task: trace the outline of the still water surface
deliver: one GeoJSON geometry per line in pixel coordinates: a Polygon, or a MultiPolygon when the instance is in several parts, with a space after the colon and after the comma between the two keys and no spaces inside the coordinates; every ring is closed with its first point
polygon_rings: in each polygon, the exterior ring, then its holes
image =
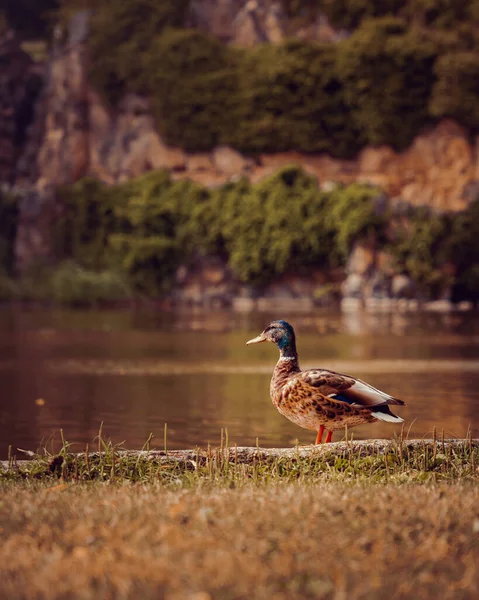
{"type": "MultiPolygon", "coordinates": [[[[264,446],[283,446],[314,442],[314,433],[297,427],[276,412],[269,401],[269,381],[278,353],[270,343],[246,348],[245,341],[258,334],[272,318],[285,318],[296,327],[302,368],[318,366],[346,372],[362,378],[407,402],[408,406],[397,411],[406,421],[405,430],[412,437],[430,436],[434,426],[448,436],[465,436],[469,427],[475,437],[479,437],[479,314],[463,313],[450,315],[428,314],[375,314],[362,313],[298,315],[257,314],[249,316],[221,312],[206,315],[125,312],[119,311],[45,311],[8,308],[0,310],[0,458],[6,458],[9,446],[35,450],[53,435],[58,441],[60,429],[78,451],[95,438],[102,422],[104,435],[128,448],[140,448],[151,433],[155,436],[151,447],[163,447],[164,427],[167,422],[168,448],[178,448],[219,443],[222,428],[227,428],[230,444],[264,446]]],[[[400,433],[400,427],[383,423],[354,428],[354,438],[387,437],[400,433]]]]}

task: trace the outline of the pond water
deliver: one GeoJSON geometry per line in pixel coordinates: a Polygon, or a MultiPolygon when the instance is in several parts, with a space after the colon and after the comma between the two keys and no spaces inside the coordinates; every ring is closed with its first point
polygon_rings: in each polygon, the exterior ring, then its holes
{"type": "MultiPolygon", "coordinates": [[[[273,318],[285,318],[296,327],[301,368],[320,366],[355,375],[407,402],[407,407],[396,410],[405,420],[405,433],[411,437],[431,436],[434,426],[439,435],[464,437],[469,429],[479,438],[479,315],[471,313],[439,314],[413,314],[323,313],[311,315],[265,314],[243,315],[221,312],[208,314],[111,311],[59,311],[29,310],[16,307],[0,309],[0,458],[6,458],[9,447],[35,450],[42,444],[58,444],[60,429],[78,452],[93,441],[103,422],[103,435],[129,448],[141,448],[151,432],[154,436],[151,447],[163,448],[166,422],[168,448],[181,448],[219,444],[222,430],[227,430],[229,444],[275,446],[313,443],[315,435],[292,424],[276,412],[269,398],[269,382],[278,352],[272,344],[246,347],[245,342],[260,332],[273,318]]],[[[352,429],[355,439],[399,435],[401,428],[384,422],[352,429]]],[[[339,431],[333,439],[342,439],[339,431]]]]}

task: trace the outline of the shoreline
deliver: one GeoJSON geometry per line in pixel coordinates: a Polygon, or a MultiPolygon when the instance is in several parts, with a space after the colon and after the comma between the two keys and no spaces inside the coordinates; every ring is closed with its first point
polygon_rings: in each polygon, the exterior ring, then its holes
{"type": "Polygon", "coordinates": [[[418,298],[363,298],[344,297],[337,301],[325,304],[316,302],[309,295],[290,298],[267,296],[260,296],[253,298],[233,297],[230,304],[218,306],[209,302],[208,298],[194,303],[172,301],[171,297],[157,298],[127,298],[116,301],[109,301],[77,304],[59,303],[52,300],[14,299],[0,299],[0,309],[29,310],[49,310],[53,308],[64,310],[112,310],[125,311],[158,310],[164,313],[209,314],[212,309],[239,315],[257,313],[266,313],[284,311],[300,315],[318,312],[336,312],[342,314],[366,313],[373,314],[385,314],[397,312],[404,314],[430,314],[473,313],[479,311],[479,306],[470,301],[464,300],[454,302],[446,299],[426,300],[418,298]]]}
{"type": "Polygon", "coordinates": [[[32,451],[17,449],[28,458],[18,459],[16,455],[0,462],[0,480],[24,480],[54,477],[67,481],[90,481],[95,480],[110,481],[126,479],[133,481],[160,479],[167,474],[179,476],[190,474],[203,479],[213,474],[221,479],[239,476],[248,478],[246,470],[262,470],[263,475],[276,477],[279,466],[288,478],[299,466],[305,476],[324,473],[330,468],[342,474],[350,468],[360,478],[368,471],[386,468],[386,478],[394,472],[406,474],[410,471],[428,472],[454,479],[457,468],[465,469],[470,477],[479,479],[479,438],[448,439],[436,437],[432,439],[394,440],[383,439],[333,442],[329,444],[300,446],[289,448],[229,447],[225,438],[223,446],[180,450],[127,450],[116,447],[99,438],[97,450],[93,451],[87,446],[85,452],[71,453],[67,441],[59,454],[39,456],[32,451]]]}

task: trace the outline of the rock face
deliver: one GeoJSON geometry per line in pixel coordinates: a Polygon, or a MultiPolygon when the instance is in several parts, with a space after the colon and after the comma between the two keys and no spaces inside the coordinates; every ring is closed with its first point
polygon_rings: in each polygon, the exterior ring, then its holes
{"type": "Polygon", "coordinates": [[[387,146],[365,148],[359,154],[356,160],[347,161],[333,159],[326,155],[302,155],[298,153],[282,153],[274,155],[264,155],[260,157],[261,166],[253,172],[253,179],[258,179],[270,174],[280,167],[293,163],[299,163],[309,172],[317,176],[320,182],[336,181],[347,183],[355,181],[366,182],[379,186],[394,201],[404,201],[413,205],[427,205],[439,210],[460,210],[466,207],[476,193],[479,180],[479,138],[471,145],[466,130],[452,120],[443,120],[434,127],[418,135],[411,146],[403,152],[399,153],[387,146]]]}
{"type": "Polygon", "coordinates": [[[171,297],[172,303],[190,307],[224,308],[232,307],[239,312],[248,312],[253,310],[268,311],[281,311],[310,312],[316,306],[331,306],[338,302],[338,294],[335,290],[335,275],[342,279],[343,273],[328,273],[318,270],[313,270],[306,275],[299,275],[295,273],[286,273],[261,291],[242,283],[235,278],[230,268],[218,257],[202,257],[178,268],[176,276],[176,285],[171,297]]]}
{"type": "Polygon", "coordinates": [[[36,97],[41,86],[41,72],[38,72],[29,56],[20,47],[19,42],[11,31],[6,31],[0,38],[0,183],[9,187],[14,182],[16,171],[16,164],[26,139],[27,129],[33,117],[33,109],[36,97]]]}
{"type": "Polygon", "coordinates": [[[317,11],[314,17],[310,16],[292,21],[285,14],[284,5],[281,0],[192,0],[190,7],[189,25],[199,28],[215,36],[225,43],[243,47],[252,47],[261,43],[276,43],[293,36],[305,40],[316,40],[322,42],[335,42],[347,37],[348,33],[342,30],[338,31],[333,28],[325,15],[317,11]]]}
{"type": "Polygon", "coordinates": [[[360,305],[373,306],[390,306],[400,301],[412,300],[418,296],[418,289],[412,280],[407,275],[395,273],[392,257],[372,243],[368,245],[363,242],[355,245],[348,259],[345,270],[345,277],[341,284],[341,295],[344,303],[356,302],[360,305]]]}
{"type": "Polygon", "coordinates": [[[190,24],[214,35],[224,42],[244,47],[251,47],[259,43],[271,42],[275,43],[284,39],[287,22],[281,1],[275,0],[192,0],[190,7],[190,24]]]}

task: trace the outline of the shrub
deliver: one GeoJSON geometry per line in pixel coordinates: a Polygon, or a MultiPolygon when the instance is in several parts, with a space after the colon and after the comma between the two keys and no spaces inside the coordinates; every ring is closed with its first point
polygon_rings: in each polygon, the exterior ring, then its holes
{"type": "Polygon", "coordinates": [[[207,150],[218,144],[228,142],[233,124],[230,108],[237,94],[237,82],[235,53],[212,37],[193,30],[170,30],[163,35],[157,37],[144,57],[141,74],[137,78],[136,91],[151,93],[153,109],[161,132],[166,141],[192,151],[207,150]]]}
{"type": "Polygon", "coordinates": [[[451,283],[450,277],[444,269],[450,255],[446,242],[448,238],[450,229],[450,218],[446,215],[435,214],[426,207],[412,209],[412,213],[406,223],[398,233],[392,245],[392,253],[396,258],[398,268],[407,274],[422,287],[424,293],[433,297],[437,297],[443,289],[451,283]]]}
{"type": "Polygon", "coordinates": [[[405,11],[405,15],[414,20],[424,25],[440,28],[454,28],[458,23],[467,21],[472,15],[470,10],[475,0],[409,0],[405,11]]]}
{"type": "Polygon", "coordinates": [[[389,218],[388,212],[381,209],[380,201],[384,200],[377,188],[356,183],[349,186],[343,187],[339,186],[331,192],[329,202],[330,206],[329,215],[330,226],[335,232],[335,245],[343,261],[347,259],[356,240],[361,239],[375,240],[382,244],[386,241],[386,230],[389,218]]]}
{"type": "Polygon", "coordinates": [[[241,280],[259,285],[286,271],[316,265],[338,265],[344,261],[351,246],[358,237],[380,234],[384,223],[373,208],[378,191],[368,186],[354,185],[326,193],[319,190],[315,179],[296,167],[288,167],[254,186],[244,179],[210,191],[186,180],[174,182],[166,172],[153,172],[130,182],[107,190],[100,184],[86,180],[62,191],[62,198],[67,199],[67,209],[57,225],[58,256],[72,260],[85,271],[119,268],[138,291],[150,295],[156,295],[168,289],[178,266],[198,254],[213,254],[222,256],[241,280]],[[98,210],[103,198],[104,206],[98,210]]]}
{"type": "Polygon", "coordinates": [[[449,259],[456,269],[456,274],[453,294],[456,299],[466,299],[479,303],[479,246],[478,242],[479,236],[479,199],[475,199],[466,210],[453,217],[450,235],[446,243],[449,259]]]}
{"type": "Polygon", "coordinates": [[[405,22],[399,19],[386,18],[381,20],[368,21],[340,46],[338,55],[339,73],[344,82],[347,98],[353,108],[354,121],[368,143],[376,145],[387,143],[398,149],[402,149],[410,143],[416,133],[428,120],[428,104],[434,82],[434,63],[437,56],[437,48],[430,42],[411,32],[407,32],[405,22]]]}
{"type": "MultiPolygon", "coordinates": [[[[220,144],[227,144],[249,153],[295,150],[307,152],[327,152],[338,157],[350,158],[365,144],[390,144],[398,150],[404,149],[421,128],[448,108],[435,101],[430,104],[431,94],[437,75],[445,80],[436,90],[440,95],[449,82],[446,59],[435,69],[435,62],[440,55],[468,51],[474,54],[477,44],[475,21],[479,16],[476,0],[462,0],[453,5],[450,0],[421,0],[418,7],[410,0],[283,0],[290,15],[309,15],[319,10],[327,14],[335,24],[353,29],[352,35],[338,44],[325,45],[295,40],[242,50],[226,46],[213,37],[196,30],[184,29],[189,0],[158,2],[154,0],[108,0],[94,12],[90,44],[92,55],[91,80],[113,105],[128,91],[148,96],[161,134],[167,143],[192,151],[206,151],[220,144]],[[452,28],[437,28],[441,15],[455,23],[452,28]],[[428,27],[415,27],[414,22],[425,23],[428,27]]],[[[457,88],[458,104],[465,91],[467,105],[474,83],[457,88]]],[[[468,62],[463,69],[465,78],[472,71],[475,78],[475,67],[468,62]]],[[[469,119],[469,111],[464,111],[464,119],[469,119]]]]}
{"type": "Polygon", "coordinates": [[[239,197],[229,192],[226,197],[229,205],[225,206],[223,235],[226,241],[230,266],[241,280],[255,284],[263,284],[273,277],[291,269],[305,267],[312,264],[327,265],[329,257],[335,254],[334,247],[333,230],[328,227],[324,214],[327,209],[328,198],[318,190],[316,180],[295,167],[285,167],[275,175],[261,182],[239,197]]]}
{"type": "MultiPolygon", "coordinates": [[[[124,300],[130,298],[132,294],[132,290],[124,274],[117,270],[109,269],[85,269],[72,260],[66,260],[53,267],[42,263],[32,265],[14,282],[5,279],[10,294],[8,298],[18,298],[29,301],[52,302],[59,304],[74,306],[89,306],[124,300]]],[[[2,287],[2,281],[0,277],[0,295],[2,287]]]]}
{"type": "Polygon", "coordinates": [[[401,269],[422,286],[423,292],[432,297],[437,297],[444,290],[452,286],[453,300],[466,299],[479,302],[479,248],[477,241],[479,234],[479,199],[475,199],[467,209],[458,213],[436,214],[425,207],[412,209],[399,233],[392,242],[391,249],[397,261],[397,267],[401,269]]]}
{"type": "Polygon", "coordinates": [[[353,29],[359,26],[363,20],[369,18],[395,14],[399,11],[407,4],[407,0],[282,0],[283,6],[290,17],[295,17],[310,16],[320,12],[326,15],[334,26],[349,29],[353,29]]]}
{"type": "Polygon", "coordinates": [[[137,87],[137,78],[143,75],[142,58],[150,52],[150,47],[160,33],[169,27],[182,27],[190,0],[105,0],[97,6],[92,16],[92,31],[89,41],[90,52],[92,57],[90,75],[92,83],[104,93],[105,97],[114,105],[126,90],[137,87]]]}
{"type": "Polygon", "coordinates": [[[49,290],[48,294],[50,299],[60,304],[75,306],[93,305],[127,299],[131,294],[130,288],[124,277],[118,272],[110,270],[94,271],[84,269],[73,262],[68,261],[61,264],[51,272],[48,283],[49,290]]]}
{"type": "Polygon", "coordinates": [[[17,228],[18,210],[17,199],[11,194],[0,191],[0,272],[10,275],[13,270],[14,256],[14,246],[17,228]]]}
{"type": "Polygon", "coordinates": [[[405,17],[409,21],[430,27],[443,28],[453,28],[459,23],[475,19],[478,14],[477,0],[281,0],[286,12],[291,17],[299,17],[307,15],[317,14],[319,11],[327,15],[330,21],[337,27],[341,27],[351,30],[356,29],[365,19],[387,16],[398,16],[405,17]]]}
{"type": "Polygon", "coordinates": [[[361,146],[361,137],[351,118],[350,111],[344,100],[344,89],[336,68],[336,48],[332,46],[289,41],[281,45],[267,45],[255,48],[245,54],[240,64],[240,87],[238,105],[238,123],[230,144],[248,152],[277,151],[292,149],[308,152],[328,152],[336,156],[351,157],[361,146]]]}
{"type": "Polygon", "coordinates": [[[315,179],[297,167],[289,165],[272,176],[254,185],[244,178],[209,191],[188,180],[173,181],[167,172],[152,172],[127,183],[107,188],[91,180],[86,180],[61,191],[67,208],[57,226],[57,242],[64,241],[57,255],[68,261],[53,278],[50,272],[35,268],[32,276],[22,283],[23,296],[47,298],[73,303],[89,297],[95,302],[125,295],[125,281],[137,292],[154,297],[170,289],[178,266],[200,255],[221,256],[240,280],[255,286],[262,286],[281,274],[292,271],[308,273],[312,267],[330,268],[344,265],[356,241],[366,239],[383,247],[389,245],[398,270],[407,274],[420,285],[424,294],[435,297],[453,283],[456,298],[479,299],[479,291],[477,239],[479,235],[479,201],[475,200],[464,213],[440,215],[425,208],[412,208],[400,219],[391,219],[387,202],[376,188],[361,184],[337,187],[327,192],[320,190],[315,179]]]}
{"type": "Polygon", "coordinates": [[[408,0],[319,0],[318,4],[320,8],[328,17],[333,24],[348,29],[353,29],[359,26],[363,20],[370,18],[397,14],[406,4],[408,0]]]}
{"type": "Polygon", "coordinates": [[[296,167],[292,166],[281,169],[278,173],[254,186],[244,182],[234,186],[230,185],[216,192],[216,202],[221,204],[220,231],[215,234],[215,239],[220,238],[234,272],[243,281],[259,285],[284,272],[316,266],[335,266],[343,262],[354,240],[372,230],[378,230],[374,209],[368,213],[364,205],[361,222],[353,223],[358,215],[358,206],[368,203],[372,206],[372,199],[379,194],[374,188],[358,185],[326,193],[319,190],[315,179],[296,167]],[[338,210],[338,204],[343,206],[350,205],[352,219],[347,218],[343,210],[338,210]]]}
{"type": "Polygon", "coordinates": [[[123,270],[127,273],[135,288],[144,293],[155,295],[168,288],[176,268],[193,252],[196,239],[187,230],[191,207],[203,201],[208,195],[206,190],[189,181],[172,182],[167,174],[161,172],[148,174],[130,186],[130,194],[125,205],[119,205],[114,211],[117,220],[124,225],[118,228],[119,232],[110,234],[108,238],[109,247],[118,255],[123,270]]]}
{"type": "Polygon", "coordinates": [[[0,268],[0,302],[12,300],[16,299],[18,296],[18,287],[17,283],[5,270],[0,268]]]}
{"type": "Polygon", "coordinates": [[[437,79],[430,102],[430,110],[433,115],[439,117],[448,116],[456,119],[465,125],[476,130],[479,129],[479,58],[476,52],[453,52],[440,57],[436,64],[435,70],[437,79]]]}
{"type": "Polygon", "coordinates": [[[53,247],[55,255],[61,260],[72,257],[79,266],[87,269],[94,268],[98,269],[111,266],[115,261],[107,245],[108,236],[122,225],[114,215],[113,208],[124,202],[124,186],[118,186],[109,187],[91,178],[85,178],[70,186],[62,186],[57,191],[57,200],[59,208],[59,212],[53,227],[53,247]]]}
{"type": "Polygon", "coordinates": [[[22,38],[33,39],[43,38],[47,36],[50,28],[49,17],[50,13],[58,8],[59,4],[59,0],[5,0],[2,3],[2,12],[4,12],[5,18],[11,27],[20,34],[22,38]]]}

